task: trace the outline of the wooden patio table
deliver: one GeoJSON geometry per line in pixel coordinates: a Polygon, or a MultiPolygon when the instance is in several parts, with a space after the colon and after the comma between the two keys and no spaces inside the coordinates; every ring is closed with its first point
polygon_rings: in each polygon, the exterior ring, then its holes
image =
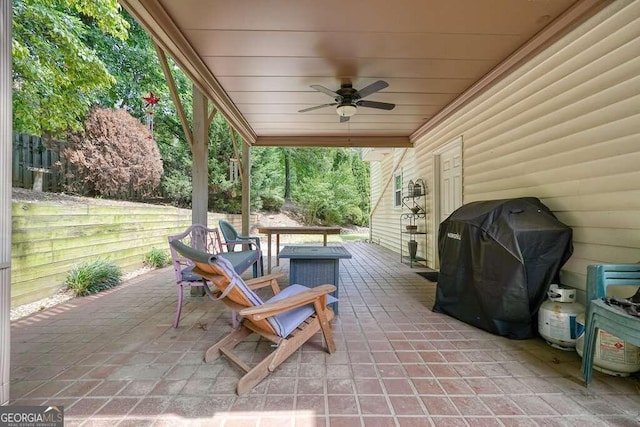
{"type": "Polygon", "coordinates": [[[267,247],[268,265],[267,269],[269,274],[271,271],[271,237],[274,233],[276,236],[276,266],[279,266],[279,250],[280,234],[296,234],[323,235],[323,246],[327,246],[327,235],[332,234],[340,234],[341,227],[302,226],[287,227],[269,226],[267,227],[259,227],[257,232],[267,235],[268,245],[267,247]]]}

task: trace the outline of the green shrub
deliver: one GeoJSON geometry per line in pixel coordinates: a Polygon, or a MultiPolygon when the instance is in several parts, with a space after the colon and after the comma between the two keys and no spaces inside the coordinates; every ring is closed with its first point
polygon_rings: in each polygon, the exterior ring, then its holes
{"type": "Polygon", "coordinates": [[[143,263],[148,266],[154,268],[160,268],[164,267],[170,263],[170,258],[166,251],[153,247],[150,251],[145,254],[144,257],[143,263]]]}
{"type": "Polygon", "coordinates": [[[357,206],[353,205],[349,205],[345,207],[345,212],[343,218],[346,224],[352,224],[360,226],[366,225],[368,218],[363,212],[361,208],[357,206]]]}
{"type": "Polygon", "coordinates": [[[261,198],[262,209],[269,212],[279,212],[284,204],[284,198],[274,195],[262,195],[261,198]]]}
{"type": "Polygon", "coordinates": [[[83,262],[75,265],[69,273],[65,283],[67,287],[73,290],[76,296],[85,296],[91,294],[97,293],[103,290],[115,287],[120,283],[122,273],[120,267],[110,260],[100,258],[93,261],[83,262]]]}

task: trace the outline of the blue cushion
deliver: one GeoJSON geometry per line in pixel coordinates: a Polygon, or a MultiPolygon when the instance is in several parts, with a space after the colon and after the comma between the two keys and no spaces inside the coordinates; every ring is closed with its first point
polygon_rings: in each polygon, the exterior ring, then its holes
{"type": "Polygon", "coordinates": [[[202,281],[202,277],[193,273],[193,266],[190,266],[185,268],[181,270],[181,280],[184,281],[189,282],[193,282],[202,281]]]}
{"type": "MultiPolygon", "coordinates": [[[[305,320],[315,312],[313,304],[309,304],[299,307],[266,319],[273,328],[278,336],[285,338],[292,332],[305,320]]],[[[224,253],[225,257],[217,255],[210,258],[209,262],[216,264],[230,278],[231,282],[229,286],[238,288],[254,306],[265,304],[256,293],[248,287],[244,281],[234,269],[232,262],[225,256],[230,253],[224,253]]],[[[275,302],[304,291],[310,288],[298,284],[294,284],[289,286],[267,301],[268,302],[275,302]]],[[[327,297],[327,304],[332,303],[338,300],[329,294],[327,297]]]]}
{"type": "MultiPolygon", "coordinates": [[[[281,313],[268,319],[278,335],[284,338],[294,331],[297,327],[311,315],[315,313],[315,309],[312,303],[281,313]]],[[[310,289],[310,288],[297,284],[292,284],[273,297],[265,302],[275,302],[310,289]]],[[[329,294],[327,297],[327,304],[332,303],[338,300],[329,294]]]]}
{"type": "Polygon", "coordinates": [[[227,286],[233,287],[237,287],[239,291],[243,293],[253,306],[258,306],[263,304],[262,300],[254,291],[250,289],[234,269],[234,266],[231,261],[219,255],[216,255],[211,257],[209,262],[216,264],[230,279],[230,284],[227,286]]]}
{"type": "Polygon", "coordinates": [[[252,251],[232,252],[228,252],[217,254],[215,258],[223,258],[231,262],[235,271],[239,274],[241,274],[249,268],[253,264],[258,260],[259,256],[257,250],[250,250],[252,251]]]}

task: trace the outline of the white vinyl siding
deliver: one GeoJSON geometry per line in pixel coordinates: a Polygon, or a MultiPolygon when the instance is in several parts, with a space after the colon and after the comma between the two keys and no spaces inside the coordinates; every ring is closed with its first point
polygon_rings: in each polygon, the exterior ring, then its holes
{"type": "MultiPolygon", "coordinates": [[[[599,262],[623,263],[640,262],[640,1],[618,0],[609,6],[431,130],[415,144],[414,153],[404,159],[415,159],[417,174],[426,179],[428,188],[433,188],[433,151],[462,134],[465,142],[463,150],[463,203],[481,200],[535,196],[552,209],[558,218],[574,229],[574,253],[562,272],[562,283],[584,290],[587,264],[599,262]]],[[[428,259],[433,263],[437,222],[429,217],[430,238],[428,259]]],[[[432,198],[428,197],[427,212],[432,212],[432,198]]]]}

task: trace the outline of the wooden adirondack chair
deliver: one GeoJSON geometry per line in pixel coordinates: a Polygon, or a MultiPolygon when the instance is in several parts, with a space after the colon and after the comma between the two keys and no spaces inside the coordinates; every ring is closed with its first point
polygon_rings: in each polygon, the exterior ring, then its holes
{"type": "Polygon", "coordinates": [[[238,382],[237,393],[241,395],[251,390],[282,363],[317,332],[321,329],[329,354],[336,351],[330,322],[334,316],[334,312],[326,305],[337,300],[328,294],[336,290],[335,285],[322,285],[311,288],[294,284],[281,291],[276,279],[283,274],[272,274],[245,281],[234,271],[233,267],[226,259],[191,248],[177,241],[169,243],[175,250],[195,264],[194,272],[212,283],[219,291],[217,297],[231,309],[244,316],[238,327],[207,350],[205,356],[206,363],[215,360],[222,354],[246,373],[238,382]],[[253,332],[275,344],[277,348],[252,368],[232,352],[233,348],[253,332]],[[270,286],[275,295],[267,301],[263,301],[253,290],[270,286]]]}

